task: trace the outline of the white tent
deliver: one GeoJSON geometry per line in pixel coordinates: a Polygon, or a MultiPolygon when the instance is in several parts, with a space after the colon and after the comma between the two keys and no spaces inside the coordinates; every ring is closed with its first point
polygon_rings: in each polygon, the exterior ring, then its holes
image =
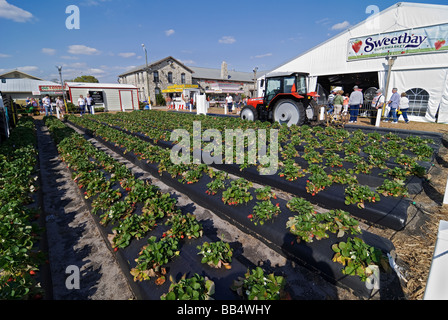
{"type": "MultiPolygon", "coordinates": [[[[390,97],[391,89],[396,87],[399,93],[404,92],[411,93],[411,109],[418,110],[413,118],[411,113],[411,120],[419,120],[435,122],[438,113],[438,123],[448,123],[448,5],[419,4],[415,3],[397,3],[391,7],[370,17],[366,20],[302,54],[290,61],[272,70],[272,72],[306,72],[310,74],[310,91],[315,90],[319,77],[333,75],[342,75],[346,74],[359,75],[367,73],[373,73],[378,75],[378,86],[382,89],[386,89],[389,66],[387,58],[393,56],[397,58],[391,68],[390,81],[386,96],[390,97]]],[[[346,87],[344,91],[349,92],[352,88],[346,87]]]]}

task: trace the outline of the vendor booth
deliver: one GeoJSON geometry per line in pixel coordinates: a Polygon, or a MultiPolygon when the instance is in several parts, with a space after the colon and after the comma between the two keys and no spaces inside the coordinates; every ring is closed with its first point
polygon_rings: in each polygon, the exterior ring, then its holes
{"type": "Polygon", "coordinates": [[[196,104],[197,95],[199,95],[200,91],[197,85],[189,85],[185,84],[183,85],[176,85],[168,86],[166,90],[162,90],[162,93],[166,93],[169,100],[168,108],[178,110],[187,110],[191,111],[195,108],[196,104]]]}
{"type": "Polygon", "coordinates": [[[83,83],[67,82],[65,85],[65,89],[68,93],[68,100],[76,105],[81,94],[85,98],[89,94],[93,99],[95,107],[103,107],[107,111],[122,111],[139,110],[138,88],[132,85],[126,84],[89,83],[83,83]]]}
{"type": "Polygon", "coordinates": [[[367,106],[377,89],[382,89],[388,99],[392,93],[392,88],[397,88],[399,93],[406,93],[410,101],[410,107],[408,113],[410,120],[431,122],[448,123],[448,6],[413,3],[398,3],[385,10],[371,16],[366,20],[346,30],[316,47],[300,55],[288,62],[272,70],[272,72],[302,72],[309,73],[309,91],[318,91],[323,87],[327,93],[334,87],[342,87],[345,93],[351,93],[355,85],[362,89],[367,106]]]}

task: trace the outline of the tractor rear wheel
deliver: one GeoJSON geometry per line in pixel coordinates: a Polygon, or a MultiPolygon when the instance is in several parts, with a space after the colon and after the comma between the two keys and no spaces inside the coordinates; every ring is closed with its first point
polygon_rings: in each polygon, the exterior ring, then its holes
{"type": "Polygon", "coordinates": [[[274,108],[273,113],[273,120],[281,124],[285,124],[289,127],[293,125],[297,125],[300,126],[304,124],[306,119],[306,112],[304,107],[302,103],[289,99],[285,99],[287,100],[282,100],[277,103],[274,108]]]}
{"type": "Polygon", "coordinates": [[[247,105],[241,111],[240,116],[242,120],[253,121],[257,121],[258,119],[258,114],[256,110],[253,106],[247,105]]]}

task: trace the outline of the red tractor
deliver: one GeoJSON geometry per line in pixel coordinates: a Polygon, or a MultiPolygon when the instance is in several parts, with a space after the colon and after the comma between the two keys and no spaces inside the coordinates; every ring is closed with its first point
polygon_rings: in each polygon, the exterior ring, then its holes
{"type": "Polygon", "coordinates": [[[304,73],[278,73],[267,76],[261,86],[264,87],[264,97],[249,99],[247,105],[241,111],[240,115],[243,120],[254,121],[270,121],[288,125],[288,126],[297,125],[318,121],[319,109],[315,100],[318,95],[314,92],[307,93],[307,82],[308,74],[304,73]]]}

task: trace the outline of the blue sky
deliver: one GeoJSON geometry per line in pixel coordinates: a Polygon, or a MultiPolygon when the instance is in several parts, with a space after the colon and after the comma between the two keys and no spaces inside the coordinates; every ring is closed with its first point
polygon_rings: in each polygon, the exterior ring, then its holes
{"type": "MultiPolygon", "coordinates": [[[[375,5],[382,11],[399,1],[390,0],[364,1],[355,0],[345,1],[237,0],[216,1],[194,0],[172,0],[168,1],[154,0],[32,0],[0,0],[0,73],[15,69],[49,80],[60,78],[55,65],[62,65],[64,79],[70,79],[80,75],[93,75],[103,82],[116,82],[119,74],[131,68],[145,63],[145,55],[141,45],[145,43],[149,61],[155,61],[171,55],[188,66],[220,68],[222,61],[226,61],[230,70],[250,72],[257,66],[260,70],[268,70],[276,67],[367,18],[366,8],[370,5],[375,5]],[[79,29],[68,29],[65,22],[71,15],[65,11],[70,4],[79,7],[79,29]]],[[[445,0],[421,0],[408,2],[447,4],[445,0]]]]}

